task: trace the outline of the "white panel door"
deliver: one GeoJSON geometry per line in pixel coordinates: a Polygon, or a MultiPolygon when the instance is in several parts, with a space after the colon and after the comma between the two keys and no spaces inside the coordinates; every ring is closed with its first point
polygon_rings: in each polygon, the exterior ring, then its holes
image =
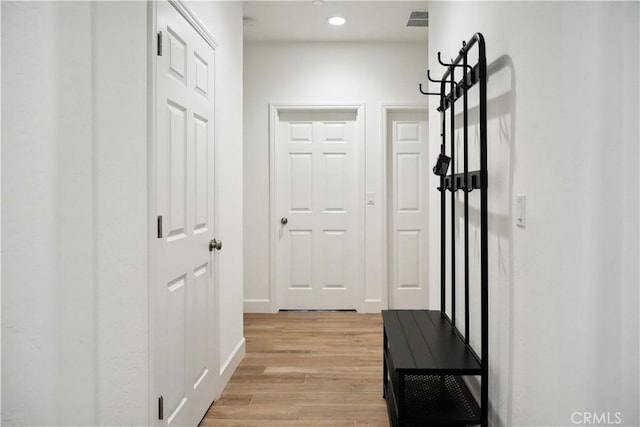
{"type": "Polygon", "coordinates": [[[162,55],[157,57],[157,98],[156,115],[157,129],[156,158],[157,172],[156,179],[158,216],[162,216],[162,236],[157,239],[158,266],[156,321],[156,369],[155,380],[157,393],[163,400],[162,425],[194,426],[198,424],[213,400],[218,376],[217,323],[215,307],[214,252],[210,252],[209,243],[214,236],[214,122],[214,51],[177,11],[168,3],[164,1],[157,4],[157,26],[162,38],[162,55]]]}
{"type": "Polygon", "coordinates": [[[427,250],[428,246],[427,235],[427,207],[428,195],[426,185],[427,174],[429,170],[427,162],[427,128],[426,113],[401,112],[388,114],[388,149],[390,185],[389,246],[389,307],[393,309],[427,308],[427,250]]]}
{"type": "Polygon", "coordinates": [[[355,309],[359,282],[358,267],[359,263],[358,244],[359,239],[358,206],[359,146],[356,120],[357,110],[346,111],[315,111],[281,112],[277,123],[275,168],[276,210],[278,216],[274,225],[277,229],[276,254],[277,259],[276,276],[279,309],[355,309]]]}

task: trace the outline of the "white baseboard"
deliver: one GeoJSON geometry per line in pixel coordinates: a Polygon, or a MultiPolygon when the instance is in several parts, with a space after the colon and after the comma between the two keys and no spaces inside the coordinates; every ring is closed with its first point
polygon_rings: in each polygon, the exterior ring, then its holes
{"type": "Polygon", "coordinates": [[[271,301],[267,299],[255,299],[251,300],[244,300],[244,313],[273,313],[271,306],[271,301]]]}
{"type": "Polygon", "coordinates": [[[363,313],[380,313],[383,308],[382,300],[378,299],[369,299],[364,301],[363,309],[363,313]]]}
{"type": "MultiPolygon", "coordinates": [[[[270,300],[244,300],[244,313],[273,313],[270,300]]],[[[379,299],[368,299],[370,300],[365,300],[362,306],[362,313],[379,313],[383,308],[383,302],[379,299]]]]}
{"type": "Polygon", "coordinates": [[[232,376],[235,371],[240,364],[245,355],[246,351],[246,342],[244,336],[231,353],[231,354],[227,359],[222,365],[220,369],[220,387],[217,393],[215,400],[219,398],[232,376]]]}

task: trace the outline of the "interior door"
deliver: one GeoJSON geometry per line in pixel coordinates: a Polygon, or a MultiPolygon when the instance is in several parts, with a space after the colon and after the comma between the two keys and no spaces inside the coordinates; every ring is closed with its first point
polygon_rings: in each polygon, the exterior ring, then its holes
{"type": "Polygon", "coordinates": [[[274,226],[278,229],[276,246],[277,266],[276,275],[279,309],[356,309],[356,295],[359,288],[358,267],[359,263],[358,242],[359,231],[358,214],[358,175],[359,167],[358,154],[357,109],[346,111],[296,111],[280,112],[277,128],[275,168],[277,217],[274,226]]]}
{"type": "Polygon", "coordinates": [[[162,408],[158,416],[162,425],[197,425],[213,401],[218,373],[217,357],[214,264],[216,250],[209,245],[214,236],[214,97],[214,51],[172,5],[163,0],[157,3],[157,29],[161,38],[162,52],[157,58],[156,155],[156,168],[157,208],[159,217],[157,247],[158,266],[156,322],[156,385],[162,408]]]}
{"type": "Polygon", "coordinates": [[[389,309],[416,309],[428,307],[427,268],[428,232],[427,213],[428,192],[425,183],[429,169],[427,162],[427,125],[426,112],[393,112],[387,116],[388,166],[390,204],[389,217],[389,309]]]}

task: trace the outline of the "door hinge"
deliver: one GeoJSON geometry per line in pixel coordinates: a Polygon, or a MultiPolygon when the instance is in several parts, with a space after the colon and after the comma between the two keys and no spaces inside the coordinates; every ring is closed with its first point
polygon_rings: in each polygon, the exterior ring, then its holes
{"type": "Polygon", "coordinates": [[[159,239],[163,237],[163,218],[162,216],[158,216],[157,219],[157,236],[159,239]]]}
{"type": "Polygon", "coordinates": [[[164,420],[164,399],[161,395],[158,399],[158,419],[160,420],[164,420]]]}
{"type": "Polygon", "coordinates": [[[157,55],[162,57],[163,53],[162,34],[162,31],[159,31],[157,37],[157,55]]]}

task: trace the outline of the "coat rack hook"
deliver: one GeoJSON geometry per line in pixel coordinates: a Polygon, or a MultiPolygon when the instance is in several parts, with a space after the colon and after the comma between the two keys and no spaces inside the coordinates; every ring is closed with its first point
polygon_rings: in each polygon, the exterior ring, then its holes
{"type": "Polygon", "coordinates": [[[434,83],[442,83],[445,81],[441,80],[438,80],[431,78],[430,74],[430,70],[428,68],[427,73],[428,80],[434,83]]]}
{"type": "MultiPolygon", "coordinates": [[[[453,63],[453,60],[451,60],[451,63],[444,63],[441,59],[441,52],[438,52],[437,55],[439,63],[444,66],[447,67],[451,68],[456,67],[464,67],[470,70],[473,70],[471,69],[474,68],[469,65],[457,64],[453,63]]],[[[461,51],[461,55],[463,53],[462,49],[461,51]]]]}
{"type": "Polygon", "coordinates": [[[438,96],[442,95],[440,93],[436,93],[428,92],[423,91],[422,84],[421,82],[419,85],[419,90],[421,94],[426,95],[431,95],[438,96]]]}
{"type": "Polygon", "coordinates": [[[450,67],[454,64],[450,64],[444,63],[441,59],[441,52],[437,52],[437,58],[439,62],[442,66],[449,67],[450,67]]]}
{"type": "MultiPolygon", "coordinates": [[[[427,76],[429,80],[430,81],[434,83],[451,83],[451,80],[436,80],[431,78],[430,74],[430,70],[427,70],[427,76]]],[[[455,85],[456,91],[458,88],[458,83],[454,81],[453,84],[455,85]]]]}

